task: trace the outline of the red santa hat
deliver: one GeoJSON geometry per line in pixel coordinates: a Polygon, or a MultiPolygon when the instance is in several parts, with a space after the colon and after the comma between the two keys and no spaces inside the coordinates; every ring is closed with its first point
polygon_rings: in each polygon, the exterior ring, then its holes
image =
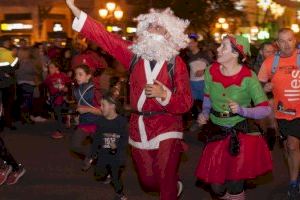
{"type": "Polygon", "coordinates": [[[103,59],[94,52],[92,51],[88,51],[86,52],[81,54],[74,57],[72,61],[72,68],[74,68],[79,65],[82,64],[84,64],[90,67],[90,68],[93,72],[97,70],[95,69],[102,69],[106,68],[106,64],[103,63],[103,59]]]}

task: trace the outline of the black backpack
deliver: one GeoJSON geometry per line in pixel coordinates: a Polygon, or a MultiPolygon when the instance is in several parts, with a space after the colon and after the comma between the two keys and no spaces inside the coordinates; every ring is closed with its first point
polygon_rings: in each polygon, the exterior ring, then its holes
{"type": "MultiPolygon", "coordinates": [[[[176,90],[174,82],[174,78],[176,62],[176,57],[174,57],[176,56],[172,57],[170,61],[168,61],[167,66],[168,74],[171,80],[172,91],[174,92],[176,90]]],[[[140,57],[135,54],[134,55],[130,63],[129,70],[129,76],[130,76],[135,66],[140,59],[140,57]]]]}

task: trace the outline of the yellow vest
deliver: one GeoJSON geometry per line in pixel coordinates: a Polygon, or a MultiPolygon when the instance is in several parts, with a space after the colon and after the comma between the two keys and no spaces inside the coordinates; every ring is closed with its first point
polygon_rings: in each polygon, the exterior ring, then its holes
{"type": "Polygon", "coordinates": [[[18,58],[15,58],[12,53],[13,52],[5,48],[1,47],[0,48],[0,67],[3,66],[10,66],[14,67],[18,61],[18,58]]]}

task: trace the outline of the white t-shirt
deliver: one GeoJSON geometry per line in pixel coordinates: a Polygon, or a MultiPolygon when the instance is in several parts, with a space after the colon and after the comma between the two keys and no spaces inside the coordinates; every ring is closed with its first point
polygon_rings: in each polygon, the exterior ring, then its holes
{"type": "Polygon", "coordinates": [[[189,63],[190,69],[190,81],[199,81],[204,80],[204,72],[203,75],[201,77],[197,77],[196,75],[197,71],[201,70],[205,70],[205,69],[207,65],[205,61],[201,59],[199,59],[194,61],[193,61],[189,63]]]}

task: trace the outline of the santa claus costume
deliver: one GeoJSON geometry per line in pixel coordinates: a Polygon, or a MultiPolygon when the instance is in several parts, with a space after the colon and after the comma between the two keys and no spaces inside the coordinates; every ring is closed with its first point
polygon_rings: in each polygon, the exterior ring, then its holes
{"type": "Polygon", "coordinates": [[[185,48],[188,43],[188,36],[183,33],[190,22],[175,17],[169,8],[163,11],[151,10],[149,14],[140,15],[136,20],[138,21],[137,32],[138,37],[137,41],[133,43],[124,40],[118,36],[106,31],[104,26],[91,18],[85,13],[79,10],[71,1],[66,1],[76,17],[73,23],[73,29],[84,35],[85,37],[94,42],[124,65],[126,69],[130,69],[130,64],[135,55],[139,58],[131,72],[130,79],[130,99],[131,107],[136,111],[131,115],[130,124],[130,133],[129,142],[132,147],[132,155],[141,184],[148,191],[160,192],[160,200],[176,200],[178,195],[181,191],[182,187],[177,173],[180,161],[180,156],[183,149],[183,137],[182,114],[188,111],[192,104],[192,100],[187,69],[183,61],[178,55],[181,48],[185,48]],[[159,84],[166,94],[166,98],[148,98],[144,88],[149,84],[152,85],[159,84]],[[169,36],[167,39],[161,35],[150,33],[146,30],[155,24],[165,28],[169,36]],[[168,69],[168,62],[175,57],[173,78],[169,76],[168,69]]]}

